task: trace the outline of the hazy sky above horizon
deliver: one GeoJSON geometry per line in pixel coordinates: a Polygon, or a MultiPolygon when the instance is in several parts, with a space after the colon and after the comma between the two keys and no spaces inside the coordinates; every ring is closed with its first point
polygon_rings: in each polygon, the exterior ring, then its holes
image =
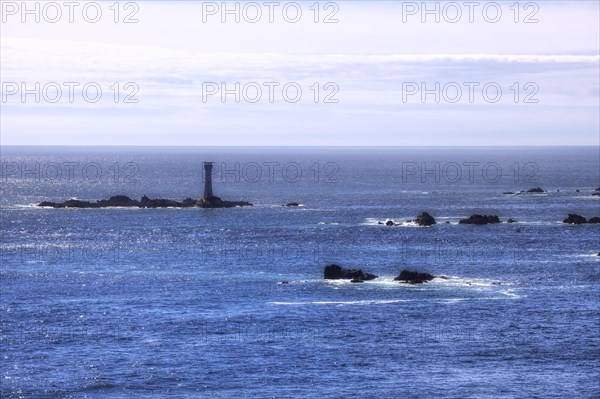
{"type": "MultiPolygon", "coordinates": [[[[600,145],[600,6],[596,1],[548,1],[526,2],[478,2],[470,9],[465,2],[427,2],[431,14],[423,13],[421,2],[363,1],[319,2],[317,14],[314,2],[280,2],[271,9],[262,2],[238,2],[240,22],[234,21],[235,14],[223,14],[220,2],[162,1],[108,2],[81,2],[72,12],[74,23],[69,22],[68,8],[61,6],[62,17],[55,24],[48,21],[58,18],[57,9],[38,1],[41,21],[35,22],[35,14],[22,14],[21,2],[3,1],[0,43],[1,144],[106,145],[373,145],[384,146],[419,145],[600,145]],[[98,87],[103,91],[97,102],[90,102],[98,87]],[[134,93],[135,104],[125,102],[126,95],[134,93]],[[85,21],[95,19],[97,9],[102,13],[95,24],[85,21]],[[85,85],[91,88],[86,99],[81,91],[85,85]],[[236,81],[239,85],[239,102],[235,102],[236,81]],[[221,98],[222,85],[231,92],[221,98]],[[127,16],[138,23],[123,23],[127,16]]],[[[232,10],[237,3],[226,3],[232,10]]]]}

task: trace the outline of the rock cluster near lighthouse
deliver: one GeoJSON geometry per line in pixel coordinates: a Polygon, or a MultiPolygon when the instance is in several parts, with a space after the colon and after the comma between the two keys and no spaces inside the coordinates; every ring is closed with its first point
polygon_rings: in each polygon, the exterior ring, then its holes
{"type": "Polygon", "coordinates": [[[251,203],[243,201],[226,201],[214,196],[207,199],[196,200],[191,198],[187,198],[181,202],[169,199],[151,199],[144,195],[139,201],[124,195],[118,195],[105,200],[100,200],[95,202],[72,199],[62,202],[55,202],[45,201],[37,205],[41,207],[62,208],[99,208],[122,207],[149,208],[191,208],[195,207],[202,208],[227,208],[248,206],[252,206],[251,203]]]}
{"type": "Polygon", "coordinates": [[[124,195],[117,195],[105,200],[99,200],[94,202],[75,199],[70,199],[63,202],[57,202],[45,201],[39,204],[40,207],[63,208],[98,208],[121,207],[150,208],[228,208],[238,207],[252,206],[251,203],[244,201],[229,201],[223,200],[213,194],[212,179],[213,162],[204,162],[204,193],[203,198],[199,200],[190,198],[186,198],[182,202],[169,199],[151,199],[145,195],[138,201],[124,195]]]}

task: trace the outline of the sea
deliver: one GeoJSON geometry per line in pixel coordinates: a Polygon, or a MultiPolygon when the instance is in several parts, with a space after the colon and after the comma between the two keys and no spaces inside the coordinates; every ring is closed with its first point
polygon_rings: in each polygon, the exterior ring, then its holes
{"type": "Polygon", "coordinates": [[[400,148],[286,147],[2,147],[0,161],[0,398],[600,398],[600,224],[569,225],[561,222],[570,214],[600,217],[600,147],[400,148]],[[52,209],[37,206],[41,201],[98,200],[117,195],[171,199],[202,198],[205,182],[202,162],[214,162],[211,178],[215,195],[227,200],[247,200],[255,206],[229,209],[165,208],[52,209]],[[380,278],[362,283],[323,279],[323,269],[330,263],[375,274],[380,278]],[[439,276],[428,283],[410,285],[393,280],[404,269],[439,276]],[[498,215],[502,224],[470,225],[457,223],[472,214],[498,215]],[[419,227],[411,220],[426,211],[439,222],[432,227],[419,227]],[[538,186],[546,192],[525,193],[538,186]]]}

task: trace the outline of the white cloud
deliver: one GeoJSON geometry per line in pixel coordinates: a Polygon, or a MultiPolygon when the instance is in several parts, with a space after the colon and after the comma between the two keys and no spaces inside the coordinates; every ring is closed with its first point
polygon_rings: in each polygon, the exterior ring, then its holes
{"type": "Polygon", "coordinates": [[[345,144],[416,144],[439,143],[445,132],[465,132],[465,143],[454,137],[456,144],[556,142],[563,138],[561,128],[572,131],[568,140],[591,144],[598,143],[599,49],[598,5],[590,2],[540,3],[539,24],[515,24],[508,16],[499,23],[422,24],[417,18],[402,24],[401,4],[386,2],[340,2],[339,24],[326,25],[304,20],[299,24],[241,24],[201,23],[201,7],[196,3],[140,2],[139,24],[126,26],[104,21],[99,24],[3,24],[0,41],[2,82],[100,82],[105,91],[114,82],[139,84],[139,104],[115,104],[110,94],[98,103],[22,104],[16,96],[2,106],[2,143],[37,142],[89,143],[128,144],[150,139],[153,144],[164,144],[163,131],[179,132],[168,137],[180,144],[244,144],[246,134],[251,132],[254,143],[281,144],[302,142],[298,134],[315,131],[304,144],[345,144]],[[305,91],[301,102],[289,105],[280,99],[273,104],[264,101],[257,104],[222,104],[217,97],[202,103],[202,82],[299,82],[305,91]],[[423,83],[427,87],[454,82],[496,83],[504,89],[503,101],[496,105],[481,101],[453,104],[420,103],[420,97],[413,97],[411,105],[403,101],[402,90],[405,82],[423,83]],[[338,104],[314,104],[310,88],[314,82],[339,84],[338,104]],[[539,86],[539,105],[514,103],[510,87],[517,81],[521,96],[528,94],[523,85],[533,82],[539,86]],[[393,135],[399,125],[419,132],[418,138],[393,135]],[[507,128],[520,132],[516,137],[493,134],[507,128]],[[75,133],[82,130],[96,132],[102,136],[82,137],[75,133]],[[474,142],[480,129],[492,129],[474,142]],[[39,136],[40,129],[53,131],[51,136],[39,136]]]}

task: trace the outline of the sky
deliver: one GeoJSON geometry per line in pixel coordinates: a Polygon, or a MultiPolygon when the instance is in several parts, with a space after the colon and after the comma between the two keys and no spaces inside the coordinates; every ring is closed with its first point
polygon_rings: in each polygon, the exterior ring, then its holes
{"type": "Polygon", "coordinates": [[[304,2],[206,2],[194,1],[76,2],[72,9],[62,3],[29,1],[25,11],[21,1],[1,1],[0,6],[0,145],[289,146],[421,146],[600,145],[600,9],[598,1],[548,1],[526,2],[435,2],[368,1],[304,2]]]}

